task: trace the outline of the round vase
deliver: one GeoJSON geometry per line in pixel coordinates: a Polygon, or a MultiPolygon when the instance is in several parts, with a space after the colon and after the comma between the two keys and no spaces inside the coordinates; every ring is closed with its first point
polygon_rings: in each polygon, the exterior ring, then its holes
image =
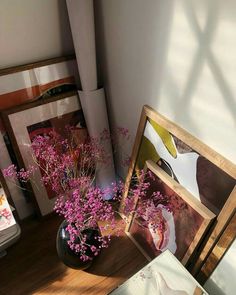
{"type": "MultiPolygon", "coordinates": [[[[66,229],[68,223],[64,220],[61,224],[57,232],[56,245],[58,255],[62,262],[67,266],[72,268],[77,269],[83,270],[89,268],[91,265],[95,256],[94,255],[90,248],[87,249],[85,254],[90,257],[91,257],[91,260],[83,261],[80,258],[80,253],[75,252],[69,247],[68,242],[70,238],[69,233],[66,229]]],[[[102,235],[101,234],[99,228],[94,229],[92,228],[87,228],[89,229],[84,229],[82,233],[86,234],[87,238],[86,239],[86,243],[90,245],[94,245],[95,247],[99,247],[100,243],[97,238],[97,237],[102,235]]],[[[80,242],[79,237],[76,242],[78,243],[80,242]]]]}

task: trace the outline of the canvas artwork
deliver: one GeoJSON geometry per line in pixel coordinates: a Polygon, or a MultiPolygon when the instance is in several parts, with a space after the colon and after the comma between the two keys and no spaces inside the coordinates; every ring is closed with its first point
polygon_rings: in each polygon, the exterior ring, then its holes
{"type": "Polygon", "coordinates": [[[143,169],[146,160],[151,159],[160,166],[163,170],[184,187],[193,195],[213,212],[217,215],[223,207],[229,195],[232,191],[236,183],[234,178],[229,175],[211,162],[162,126],[150,118],[147,119],[141,142],[139,153],[137,158],[136,169],[143,169]]]}
{"type": "Polygon", "coordinates": [[[211,232],[210,222],[219,223],[215,217],[224,211],[224,216],[228,216],[226,211],[231,210],[229,206],[225,207],[226,203],[233,202],[236,180],[236,172],[235,165],[180,127],[152,109],[150,106],[144,106],[142,112],[131,157],[131,161],[126,181],[126,190],[123,196],[120,208],[120,212],[124,215],[125,200],[128,196],[129,189],[132,184],[133,176],[138,176],[140,170],[144,168],[146,163],[151,162],[156,166],[155,171],[157,178],[151,185],[166,194],[170,195],[181,204],[182,203],[184,210],[168,212],[163,208],[162,213],[162,217],[166,222],[166,229],[163,233],[157,232],[151,232],[149,228],[144,228],[141,223],[132,216],[129,217],[130,222],[127,228],[127,234],[145,255],[150,259],[158,255],[163,251],[168,248],[185,264],[189,265],[191,258],[196,248],[206,236],[207,231],[211,232]]]}

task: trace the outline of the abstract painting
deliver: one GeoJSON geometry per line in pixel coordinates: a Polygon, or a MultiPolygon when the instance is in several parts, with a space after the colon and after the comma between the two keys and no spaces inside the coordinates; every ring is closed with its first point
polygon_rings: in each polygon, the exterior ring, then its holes
{"type": "Polygon", "coordinates": [[[139,125],[133,150],[128,176],[126,180],[128,184],[134,172],[143,168],[146,160],[151,160],[158,164],[162,169],[191,193],[197,199],[217,215],[219,214],[232,191],[236,183],[235,177],[236,173],[234,164],[216,152],[199,140],[181,128],[158,113],[148,106],[144,106],[139,125]]]}
{"type": "Polygon", "coordinates": [[[168,249],[180,260],[185,264],[193,252],[195,247],[197,246],[206,230],[215,216],[213,213],[197,200],[183,187],[174,180],[164,171],[152,161],[146,161],[146,168],[147,172],[151,172],[152,176],[149,180],[150,185],[148,189],[145,197],[139,200],[137,206],[141,206],[140,202],[145,202],[145,199],[150,199],[156,191],[165,197],[163,204],[157,201],[154,201],[155,210],[155,220],[148,220],[148,225],[142,217],[133,217],[128,232],[129,235],[136,243],[143,252],[147,258],[151,259],[157,256],[164,251],[168,249]],[[162,227],[153,229],[152,224],[156,222],[162,223],[162,227]],[[168,208],[165,206],[166,200],[169,202],[168,208]]]}
{"type": "MultiPolygon", "coordinates": [[[[172,193],[176,193],[176,186],[180,185],[197,204],[200,204],[217,217],[220,213],[225,219],[220,221],[220,229],[226,221],[232,209],[230,205],[233,201],[235,193],[236,177],[236,168],[235,164],[228,160],[182,128],[160,114],[148,106],[144,106],[142,112],[132,152],[131,160],[125,185],[126,189],[121,202],[120,211],[124,215],[125,199],[127,198],[129,190],[133,177],[139,175],[139,171],[145,167],[145,163],[150,160],[159,167],[159,171],[163,172],[171,178],[174,184],[172,193]]],[[[181,259],[182,255],[186,250],[182,249],[182,254],[176,251],[176,255],[181,259]]],[[[211,239],[211,243],[208,243],[208,249],[214,243],[214,239],[211,239]]],[[[189,231],[195,231],[194,226],[190,226],[189,231]]],[[[218,225],[219,221],[215,218],[213,222],[218,225]]],[[[212,228],[209,228],[206,232],[211,233],[212,228]]],[[[130,223],[127,228],[129,233],[130,223]]],[[[207,236],[203,234],[203,240],[207,236]]]]}
{"type": "Polygon", "coordinates": [[[151,159],[155,162],[174,179],[183,186],[199,200],[216,214],[218,214],[223,207],[230,193],[233,189],[235,184],[235,179],[226,173],[181,140],[156,122],[149,118],[148,118],[145,127],[137,160],[136,169],[142,169],[146,160],[151,159]]]}

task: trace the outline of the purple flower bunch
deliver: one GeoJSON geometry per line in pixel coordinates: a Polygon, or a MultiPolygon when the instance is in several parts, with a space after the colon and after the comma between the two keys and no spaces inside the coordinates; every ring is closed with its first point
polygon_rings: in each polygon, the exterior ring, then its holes
{"type": "MultiPolygon", "coordinates": [[[[92,252],[94,257],[99,253],[101,249],[107,247],[110,240],[110,235],[99,235],[97,246],[88,244],[86,233],[86,229],[93,228],[98,228],[98,222],[100,231],[111,229],[116,229],[115,210],[113,209],[112,202],[107,201],[105,197],[112,194],[115,201],[121,198],[123,187],[121,182],[114,183],[109,187],[105,189],[98,187],[95,183],[97,167],[103,165],[108,165],[110,161],[110,157],[106,153],[104,148],[106,141],[111,139],[110,133],[105,129],[99,138],[92,138],[88,137],[82,138],[76,129],[67,126],[65,133],[67,138],[53,131],[45,135],[39,135],[34,138],[31,145],[32,151],[32,156],[35,163],[35,167],[30,167],[26,170],[22,168],[18,171],[14,164],[3,170],[4,176],[15,180],[20,180],[26,182],[29,180],[34,181],[34,173],[37,168],[41,173],[41,180],[47,189],[57,197],[55,204],[54,209],[59,215],[63,216],[67,223],[67,228],[70,238],[68,242],[71,249],[78,254],[83,261],[93,258],[86,254],[92,252]]],[[[127,133],[124,128],[120,128],[120,133],[123,137],[127,137],[127,133]]]]}
{"type": "Polygon", "coordinates": [[[27,182],[30,178],[34,172],[37,168],[38,167],[33,166],[29,166],[27,170],[26,170],[23,168],[18,171],[17,172],[17,167],[13,164],[8,167],[9,168],[3,169],[3,173],[5,177],[7,177],[11,179],[17,180],[18,179],[22,181],[23,182],[27,182]]]}
{"type": "Polygon", "coordinates": [[[85,230],[90,228],[94,229],[98,228],[98,223],[104,223],[110,227],[114,227],[116,222],[115,219],[115,213],[110,202],[104,201],[104,191],[101,189],[93,185],[85,177],[77,182],[77,188],[59,196],[55,203],[55,211],[61,215],[63,215],[68,224],[66,229],[69,233],[70,239],[68,243],[71,249],[80,255],[80,258],[84,261],[92,258],[86,254],[89,247],[95,257],[99,253],[101,249],[107,247],[110,237],[108,236],[98,236],[97,238],[99,241],[98,246],[88,244],[85,230]],[[78,238],[80,242],[78,244],[78,238]]]}
{"type": "MultiPolygon", "coordinates": [[[[32,180],[35,169],[40,169],[43,184],[53,192],[57,198],[55,204],[54,209],[58,214],[63,216],[67,223],[66,229],[70,237],[68,244],[71,249],[78,254],[82,261],[90,260],[94,256],[98,255],[102,248],[106,248],[110,240],[110,235],[105,235],[101,234],[96,237],[97,241],[96,245],[88,243],[86,230],[91,228],[96,229],[99,227],[102,233],[108,230],[115,230],[118,235],[120,230],[116,222],[115,215],[116,211],[111,201],[106,201],[105,195],[113,195],[113,200],[119,203],[125,191],[127,194],[123,209],[126,216],[134,214],[141,219],[144,226],[152,224],[153,228],[165,230],[160,207],[157,207],[159,203],[170,211],[172,210],[169,197],[163,196],[158,192],[153,193],[151,198],[147,196],[150,184],[150,179],[154,177],[151,172],[139,171],[139,174],[132,178],[132,182],[128,194],[123,183],[121,182],[112,183],[110,187],[105,189],[98,187],[95,183],[97,168],[98,164],[107,165],[110,160],[104,149],[104,141],[112,139],[110,133],[105,129],[99,138],[91,138],[87,137],[82,139],[77,135],[77,131],[72,128],[67,128],[66,134],[66,138],[53,131],[46,135],[42,136],[36,136],[32,142],[32,156],[35,163],[35,167],[30,167],[26,170],[22,169],[18,172],[14,164],[3,170],[4,176],[25,181],[32,180]],[[159,217],[158,222],[152,222],[159,217]],[[92,252],[92,256],[87,254],[92,252]]],[[[127,140],[129,139],[129,134],[127,129],[123,128],[117,128],[117,134],[127,140]]],[[[126,157],[126,162],[129,162],[129,157],[126,157]]],[[[113,140],[113,145],[117,143],[113,140]]]]}

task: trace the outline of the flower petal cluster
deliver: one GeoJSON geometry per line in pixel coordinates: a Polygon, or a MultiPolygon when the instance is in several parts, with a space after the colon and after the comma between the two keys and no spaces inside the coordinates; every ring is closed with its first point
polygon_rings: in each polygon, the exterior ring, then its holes
{"type": "MultiPolygon", "coordinates": [[[[100,231],[109,229],[118,231],[116,222],[114,207],[111,202],[106,200],[106,195],[113,195],[113,201],[119,202],[127,188],[121,180],[111,184],[109,188],[103,189],[96,185],[96,174],[100,166],[109,164],[110,158],[106,153],[104,147],[104,141],[111,140],[111,136],[108,130],[104,130],[101,134],[100,138],[91,138],[87,137],[83,142],[77,140],[74,128],[67,128],[66,138],[54,131],[46,135],[39,135],[34,138],[31,146],[33,151],[32,156],[35,163],[35,167],[30,167],[26,170],[22,169],[18,171],[14,164],[3,170],[4,175],[11,178],[25,181],[32,180],[36,168],[39,169],[42,176],[42,181],[45,186],[50,188],[57,198],[55,204],[54,209],[59,215],[63,216],[67,223],[66,229],[69,234],[68,246],[84,261],[91,259],[99,253],[101,249],[108,246],[110,239],[110,235],[102,235],[100,231]],[[96,245],[88,243],[88,238],[87,229],[98,229],[96,239],[97,241],[96,245]]],[[[127,198],[125,199],[124,212],[126,216],[134,213],[139,220],[141,220],[142,226],[165,231],[165,224],[161,210],[161,208],[165,208],[169,211],[174,210],[170,197],[161,195],[159,191],[149,194],[150,180],[154,178],[151,172],[139,171],[138,175],[133,176],[127,198]]],[[[127,129],[119,127],[116,132],[127,141],[130,137],[127,129]]],[[[124,161],[128,163],[130,158],[126,156],[124,161]]],[[[112,141],[114,146],[119,141],[112,141]]]]}
{"type": "Polygon", "coordinates": [[[83,260],[89,259],[84,255],[89,247],[93,254],[97,255],[100,250],[108,245],[107,241],[109,237],[103,236],[98,236],[99,242],[99,246],[89,245],[86,240],[86,234],[83,234],[84,230],[88,228],[92,228],[96,229],[98,226],[98,222],[104,222],[111,227],[116,223],[115,218],[115,214],[111,204],[107,201],[104,200],[104,190],[90,184],[88,179],[85,178],[77,182],[77,188],[69,192],[58,197],[55,203],[55,207],[54,208],[57,213],[64,216],[68,223],[67,230],[70,235],[70,241],[68,242],[71,249],[78,253],[83,260]]]}

